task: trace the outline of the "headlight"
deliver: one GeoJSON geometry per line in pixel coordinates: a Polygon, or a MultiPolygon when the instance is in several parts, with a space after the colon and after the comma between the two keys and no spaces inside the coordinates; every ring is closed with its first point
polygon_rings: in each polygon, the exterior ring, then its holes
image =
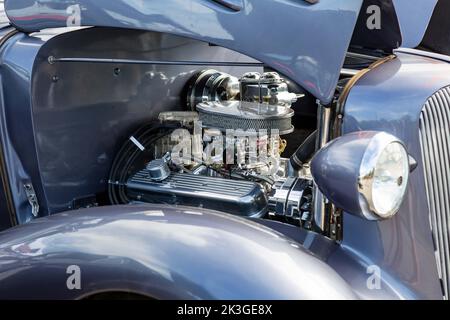
{"type": "Polygon", "coordinates": [[[397,138],[385,132],[361,131],[344,135],[332,141],[316,153],[311,162],[311,172],[316,184],[325,197],[339,208],[349,213],[371,220],[388,219],[397,213],[404,199],[408,183],[410,168],[410,158],[403,143],[397,138]]]}
{"type": "Polygon", "coordinates": [[[405,194],[409,176],[409,166],[408,155],[404,146],[398,139],[388,134],[381,132],[374,136],[367,148],[362,159],[359,178],[359,191],[362,196],[362,201],[366,201],[366,204],[361,203],[361,207],[365,207],[372,213],[381,218],[388,218],[394,215],[399,209],[405,194]]]}

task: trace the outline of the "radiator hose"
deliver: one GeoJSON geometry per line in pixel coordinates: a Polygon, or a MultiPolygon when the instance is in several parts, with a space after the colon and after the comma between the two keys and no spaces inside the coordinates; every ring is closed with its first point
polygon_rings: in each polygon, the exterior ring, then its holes
{"type": "Polygon", "coordinates": [[[290,159],[290,163],[293,169],[297,171],[301,170],[304,164],[310,160],[314,154],[316,149],[316,144],[317,130],[308,136],[293,154],[290,159]]]}

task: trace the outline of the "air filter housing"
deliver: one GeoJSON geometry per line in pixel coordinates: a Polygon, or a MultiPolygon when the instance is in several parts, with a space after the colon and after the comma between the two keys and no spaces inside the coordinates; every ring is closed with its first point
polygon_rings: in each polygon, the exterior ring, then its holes
{"type": "Polygon", "coordinates": [[[289,92],[286,81],[274,72],[268,72],[261,74],[254,72],[246,73],[239,79],[228,74],[213,70],[203,70],[195,75],[189,83],[188,94],[188,104],[192,110],[197,111],[203,127],[218,129],[224,132],[228,130],[267,130],[268,135],[276,129],[280,135],[291,133],[294,129],[292,125],[292,119],[294,112],[291,108],[292,103],[302,96],[289,92]]]}
{"type": "Polygon", "coordinates": [[[219,129],[224,132],[228,130],[266,130],[269,135],[274,129],[278,130],[280,135],[291,133],[294,129],[292,122],[292,118],[294,114],[292,109],[277,105],[270,105],[262,103],[237,101],[227,101],[219,102],[206,102],[197,104],[197,110],[199,114],[199,119],[202,123],[202,127],[219,129]]]}

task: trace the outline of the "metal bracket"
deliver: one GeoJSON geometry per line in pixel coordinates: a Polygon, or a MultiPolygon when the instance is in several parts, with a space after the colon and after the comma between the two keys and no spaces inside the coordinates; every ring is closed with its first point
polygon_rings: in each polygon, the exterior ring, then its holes
{"type": "Polygon", "coordinates": [[[36,194],[33,185],[30,183],[25,183],[24,186],[26,193],[28,201],[32,208],[32,214],[35,218],[36,217],[38,216],[39,208],[39,204],[37,200],[36,194]]]}
{"type": "Polygon", "coordinates": [[[173,65],[188,66],[221,66],[244,67],[263,67],[265,63],[257,62],[248,62],[216,61],[183,61],[161,60],[145,60],[123,59],[107,58],[77,57],[72,57],[58,58],[54,56],[49,56],[47,59],[49,64],[52,65],[58,63],[88,63],[111,64],[130,64],[153,65],[168,65],[175,66],[173,65]]]}
{"type": "Polygon", "coordinates": [[[408,159],[409,163],[410,173],[411,173],[417,168],[418,164],[416,160],[410,155],[408,155],[408,159]]]}

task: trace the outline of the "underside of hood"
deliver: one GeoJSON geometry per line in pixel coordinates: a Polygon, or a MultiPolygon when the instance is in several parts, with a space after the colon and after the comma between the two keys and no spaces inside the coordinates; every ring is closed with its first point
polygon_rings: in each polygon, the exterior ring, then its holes
{"type": "Polygon", "coordinates": [[[45,29],[72,26],[89,26],[112,27],[148,30],[185,36],[229,48],[252,57],[289,77],[326,104],[331,101],[347,51],[376,52],[376,55],[390,54],[400,46],[411,48],[417,47],[427,30],[422,46],[434,51],[448,54],[450,50],[449,32],[438,30],[442,23],[448,23],[446,16],[450,6],[447,1],[441,0],[434,14],[434,19],[427,32],[428,23],[438,0],[256,0],[167,0],[163,1],[137,0],[5,0],[6,12],[13,25],[20,30],[30,33],[45,29]]]}
{"type": "Polygon", "coordinates": [[[326,104],[332,100],[335,89],[363,0],[322,0],[318,1],[304,0],[166,0],[162,1],[144,0],[7,0],[5,4],[6,12],[13,25],[24,32],[33,32],[48,28],[72,26],[93,26],[138,29],[169,33],[192,38],[228,48],[247,55],[282,73],[296,82],[326,104]]]}

